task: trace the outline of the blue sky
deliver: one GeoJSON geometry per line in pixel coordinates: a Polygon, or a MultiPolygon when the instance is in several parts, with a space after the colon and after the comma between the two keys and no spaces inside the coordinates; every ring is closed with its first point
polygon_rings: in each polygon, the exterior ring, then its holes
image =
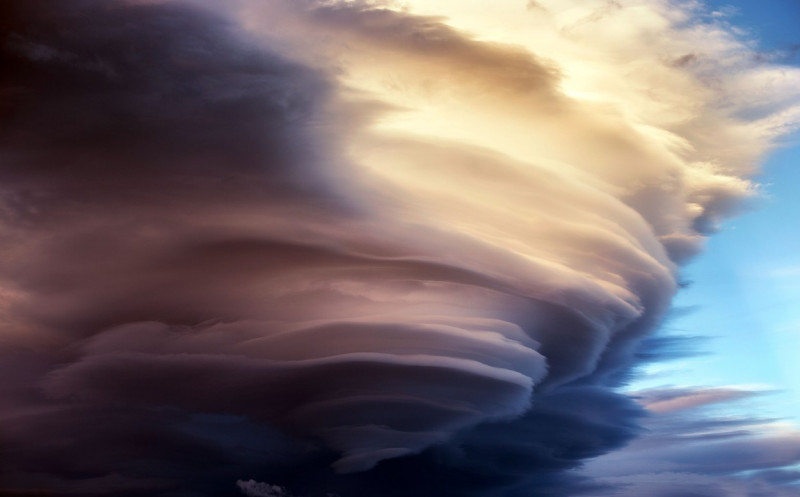
{"type": "Polygon", "coordinates": [[[726,223],[718,234],[710,238],[704,253],[686,267],[683,274],[690,284],[675,300],[676,313],[663,327],[666,333],[711,338],[696,346],[705,355],[657,367],[660,371],[673,373],[648,380],[648,384],[668,383],[712,385],[716,386],[757,384],[783,391],[767,397],[773,414],[800,419],[800,363],[796,359],[800,333],[800,315],[797,310],[800,299],[800,238],[793,222],[800,211],[800,198],[796,193],[796,185],[800,184],[800,152],[796,144],[787,144],[785,148],[776,151],[765,165],[765,172],[759,179],[764,195],[754,210],[726,223]]]}
{"type": "Polygon", "coordinates": [[[748,0],[727,1],[723,0],[714,0],[706,2],[711,8],[722,9],[730,13],[730,19],[732,23],[749,31],[758,41],[763,46],[769,48],[790,49],[800,43],[797,27],[800,22],[800,3],[795,0],[772,0],[768,1],[748,0]]]}
{"type": "MultiPolygon", "coordinates": [[[[758,385],[775,392],[745,407],[800,422],[800,362],[796,357],[800,340],[800,233],[797,223],[800,212],[800,133],[783,139],[765,161],[762,174],[756,177],[762,194],[751,211],[725,223],[719,233],[710,238],[703,253],[683,270],[684,277],[691,284],[676,297],[674,317],[663,326],[666,333],[692,337],[709,337],[709,341],[696,345],[702,356],[650,368],[655,374],[634,386],[652,386],[665,384],[722,386],[729,385],[758,385]]],[[[780,63],[798,65],[800,3],[795,0],[775,0],[768,2],[744,0],[736,2],[715,1],[707,3],[711,8],[726,11],[726,21],[745,31],[747,37],[768,54],[776,55],[780,63]]]]}

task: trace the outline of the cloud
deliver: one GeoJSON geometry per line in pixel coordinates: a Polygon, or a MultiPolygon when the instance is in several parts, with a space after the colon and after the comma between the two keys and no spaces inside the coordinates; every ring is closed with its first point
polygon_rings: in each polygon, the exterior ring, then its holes
{"type": "Polygon", "coordinates": [[[792,470],[800,461],[800,439],[796,428],[771,420],[743,414],[735,415],[729,404],[743,401],[763,392],[744,389],[698,388],[657,389],[641,392],[636,395],[652,414],[643,424],[647,433],[623,449],[588,462],[583,471],[593,482],[609,486],[591,495],[606,496],[638,495],[645,491],[649,495],[679,495],[694,494],[706,496],[727,495],[800,495],[800,490],[790,484],[797,480],[792,470]]]}
{"type": "Polygon", "coordinates": [[[731,401],[749,397],[755,394],[755,392],[729,388],[712,388],[700,390],[685,388],[681,389],[664,389],[645,392],[639,396],[640,401],[645,405],[648,410],[659,413],[678,411],[700,407],[714,403],[731,401]]]}
{"type": "Polygon", "coordinates": [[[243,494],[249,497],[283,497],[289,495],[282,487],[275,485],[271,485],[267,483],[259,482],[251,479],[246,481],[238,480],[236,484],[243,494]]]}
{"type": "MultiPolygon", "coordinates": [[[[666,315],[679,278],[679,264],[699,250],[705,237],[757,192],[747,178],[774,138],[796,124],[792,99],[774,98],[770,87],[790,94],[799,74],[790,69],[744,64],[748,47],[714,25],[691,23],[691,8],[673,10],[657,0],[615,5],[536,2],[541,8],[503,7],[473,27],[475,5],[436,1],[441,16],[426,11],[433,3],[320,2],[82,1],[36,1],[0,6],[3,115],[0,214],[2,224],[0,370],[6,372],[0,403],[3,486],[16,492],[43,489],[57,494],[222,496],[232,492],[363,495],[557,495],[580,486],[571,469],[623,446],[640,434],[645,408],[615,389],[633,365],[656,352],[647,339],[666,315]],[[513,21],[505,38],[495,33],[516,15],[543,21],[541,44],[521,40],[513,21]],[[738,105],[733,96],[752,90],[754,97],[738,105]]],[[[777,440],[730,439],[708,449],[722,464],[706,473],[778,469],[795,456],[791,437],[771,459],[761,457],[777,440]],[[744,459],[721,457],[731,447],[750,454],[744,459]]],[[[721,392],[663,392],[649,404],[652,411],[670,412],[739,395],[721,392]]],[[[691,456],[673,446],[662,457],[691,456]]]]}
{"type": "Polygon", "coordinates": [[[760,480],[744,480],[733,478],[716,478],[694,473],[655,473],[626,478],[606,478],[601,481],[618,489],[604,493],[587,495],[601,495],[611,497],[629,497],[644,495],[656,497],[674,497],[690,495],[701,497],[725,497],[734,495],[776,497],[792,497],[798,495],[797,491],[789,488],[776,487],[760,480]]]}

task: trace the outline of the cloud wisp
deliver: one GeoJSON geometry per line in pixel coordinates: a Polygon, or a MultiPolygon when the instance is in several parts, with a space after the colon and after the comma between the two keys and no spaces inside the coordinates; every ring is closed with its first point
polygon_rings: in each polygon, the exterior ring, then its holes
{"type": "Polygon", "coordinates": [[[623,449],[588,462],[581,472],[593,484],[604,488],[586,493],[592,496],[617,496],[652,495],[656,496],[697,495],[708,497],[736,495],[794,496],[798,494],[798,476],[797,467],[800,462],[800,435],[794,427],[768,419],[732,414],[728,404],[740,402],[762,392],[738,388],[664,388],[640,392],[636,396],[653,415],[643,423],[647,433],[623,449]]]}
{"type": "MultiPolygon", "coordinates": [[[[35,491],[58,495],[374,495],[557,495],[582,491],[569,469],[623,446],[640,434],[647,407],[616,391],[670,307],[681,263],[701,249],[703,239],[757,193],[748,179],[773,141],[797,124],[800,71],[765,64],[722,26],[693,21],[699,6],[655,0],[622,2],[566,1],[509,2],[486,14],[478,2],[238,1],[33,0],[0,6],[3,132],[0,136],[0,290],[0,369],[8,379],[0,388],[0,485],[7,493],[35,491]]],[[[661,413],[689,404],[731,398],[725,391],[654,400],[649,410],[661,413]]]]}

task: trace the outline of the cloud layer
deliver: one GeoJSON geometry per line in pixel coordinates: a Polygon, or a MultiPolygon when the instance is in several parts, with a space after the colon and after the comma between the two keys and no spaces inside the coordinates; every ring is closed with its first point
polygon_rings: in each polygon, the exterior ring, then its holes
{"type": "Polygon", "coordinates": [[[793,496],[798,494],[797,482],[799,475],[795,469],[800,459],[800,440],[796,428],[767,419],[759,419],[753,416],[730,415],[730,404],[753,397],[760,392],[738,388],[669,388],[639,392],[637,398],[654,414],[644,424],[648,433],[620,451],[602,456],[586,464],[581,472],[602,489],[596,492],[589,490],[588,495],[607,497],[616,496],[652,495],[656,496],[693,495],[708,497],[735,495],[793,496]]]}
{"type": "MultiPolygon", "coordinates": [[[[2,152],[0,192],[2,312],[0,368],[8,380],[0,388],[1,486],[9,494],[35,490],[58,495],[283,495],[285,486],[298,495],[560,495],[581,487],[566,470],[624,445],[640,433],[644,407],[614,389],[646,351],[640,350],[665,315],[677,286],[678,269],[725,217],[739,212],[756,191],[747,179],[773,140],[796,124],[798,71],[756,63],[751,50],[719,25],[693,21],[700,7],[655,1],[507,3],[487,14],[477,2],[334,2],[66,1],[36,0],[2,5],[2,152]]],[[[654,400],[653,412],[718,396],[654,400]]]]}

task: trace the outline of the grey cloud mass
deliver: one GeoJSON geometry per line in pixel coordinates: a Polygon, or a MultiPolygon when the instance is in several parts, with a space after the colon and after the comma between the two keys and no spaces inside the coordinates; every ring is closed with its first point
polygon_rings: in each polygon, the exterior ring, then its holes
{"type": "MultiPolygon", "coordinates": [[[[671,120],[648,109],[582,98],[570,89],[570,58],[513,43],[483,39],[447,19],[382,3],[351,1],[210,2],[171,0],[32,0],[4,2],[0,10],[0,357],[0,495],[227,496],[563,496],[615,485],[611,472],[591,482],[573,470],[593,459],[621,448],[643,433],[643,420],[692,406],[746,396],[738,392],[659,392],[637,400],[616,390],[637,363],[664,353],[653,336],[678,288],[679,264],[699,250],[704,237],[755,193],[743,161],[726,161],[716,141],[738,136],[743,158],[754,159],[767,149],[770,137],[708,96],[682,110],[695,113],[671,120]]],[[[733,437],[697,449],[666,435],[661,482],[694,468],[698,487],[709,474],[730,477],[713,485],[738,485],[734,472],[762,471],[756,491],[788,496],[800,435],[787,438],[733,437]]],[[[659,57],[658,70],[682,84],[701,86],[702,78],[659,57]]],[[[771,120],[789,105],[771,102],[771,120]]],[[[554,10],[544,0],[527,13],[554,10]]],[[[625,489],[645,484],[639,472],[625,489]]]]}

